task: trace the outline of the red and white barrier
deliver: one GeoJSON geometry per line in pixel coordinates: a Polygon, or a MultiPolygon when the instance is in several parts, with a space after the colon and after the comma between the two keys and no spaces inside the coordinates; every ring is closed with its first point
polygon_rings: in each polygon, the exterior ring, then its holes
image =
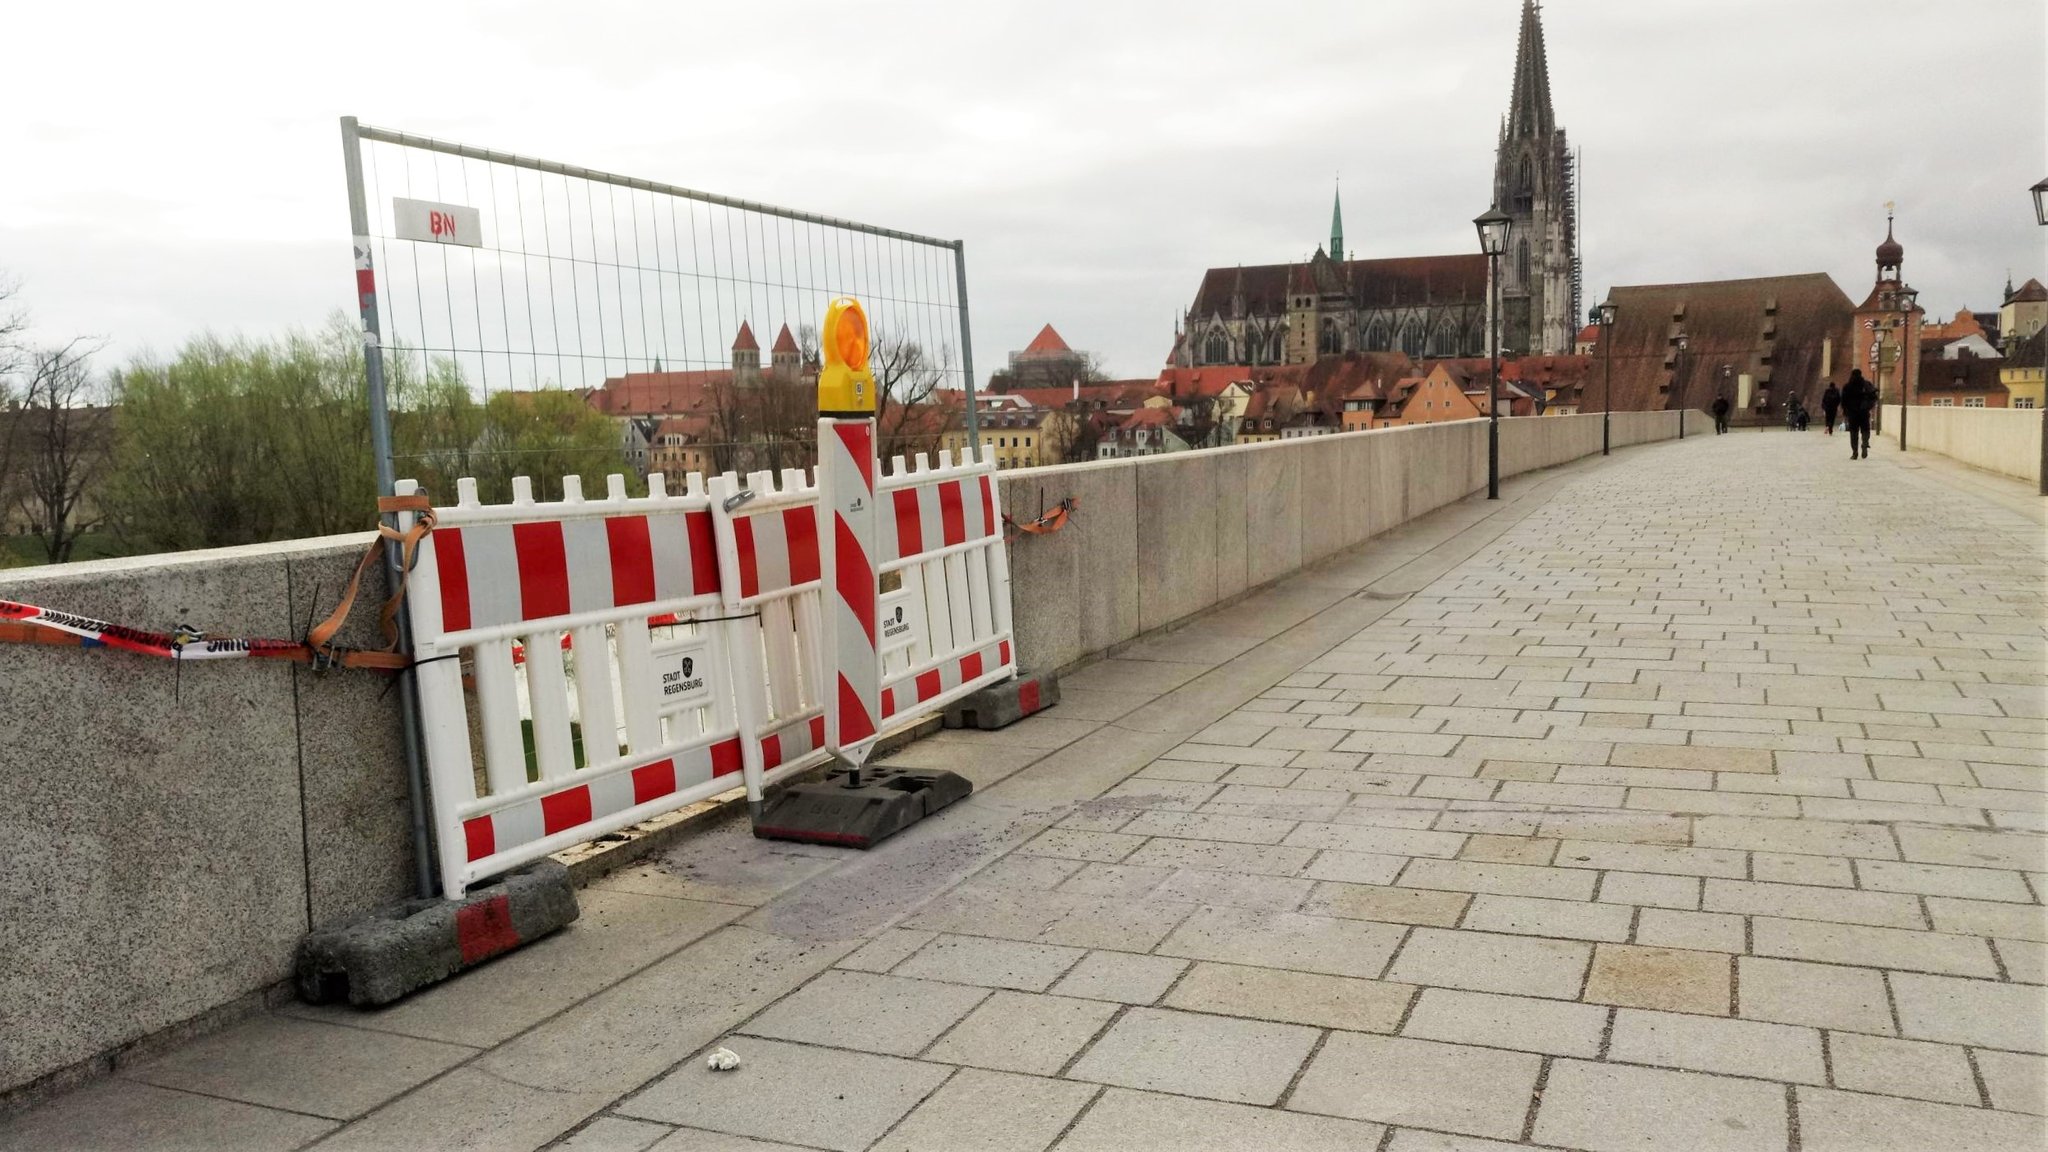
{"type": "Polygon", "coordinates": [[[510,505],[481,505],[472,480],[460,481],[458,503],[437,509],[440,524],[422,543],[408,598],[444,893],[453,898],[480,880],[545,855],[731,788],[745,772],[738,703],[759,689],[735,671],[711,510],[700,477],[690,477],[684,494],[671,497],[657,474],[646,498],[627,499],[622,478],[611,476],[605,500],[585,501],[577,477],[565,477],[563,501],[535,502],[527,478],[516,478],[510,505]],[[679,622],[650,629],[650,616],[679,622]],[[474,691],[464,690],[465,661],[474,691]]]}
{"type": "Polygon", "coordinates": [[[827,652],[832,683],[827,696],[826,746],[832,753],[854,768],[861,766],[878,733],[882,716],[880,657],[876,642],[879,578],[875,563],[877,506],[874,418],[821,419],[818,425],[820,495],[829,502],[830,532],[822,537],[823,570],[829,574],[827,652]]]}
{"type": "Polygon", "coordinates": [[[965,451],[957,464],[949,452],[940,452],[937,468],[920,454],[908,469],[900,456],[880,485],[883,556],[880,571],[901,574],[901,588],[884,599],[883,630],[885,658],[881,707],[885,722],[898,716],[937,710],[959,697],[1015,675],[1016,665],[1010,616],[1009,573],[993,456],[984,451],[979,461],[965,451]],[[892,626],[903,634],[891,638],[892,626]]]}

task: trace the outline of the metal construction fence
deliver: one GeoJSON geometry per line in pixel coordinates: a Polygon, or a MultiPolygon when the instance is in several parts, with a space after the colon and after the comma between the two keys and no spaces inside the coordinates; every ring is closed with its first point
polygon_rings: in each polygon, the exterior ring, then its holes
{"type": "MultiPolygon", "coordinates": [[[[437,506],[457,497],[455,521],[500,502],[579,501],[583,484],[607,486],[606,501],[702,502],[701,488],[677,495],[650,488],[651,475],[802,468],[815,462],[816,321],[839,296],[859,297],[871,324],[883,454],[939,442],[927,428],[940,390],[962,394],[967,445],[978,446],[963,243],[361,124],[347,116],[341,126],[379,495],[392,496],[400,473],[418,478],[437,506]]],[[[628,675],[663,642],[633,611],[564,623],[572,665],[604,633],[628,675]]],[[[420,704],[411,686],[401,691],[422,894],[432,889],[420,704]]],[[[551,779],[577,757],[551,704],[531,696],[522,729],[535,741],[536,771],[551,779]]],[[[478,685],[502,677],[517,646],[528,676],[569,675],[557,658],[514,644],[517,632],[478,638],[478,685]]],[[[668,713],[654,729],[628,712],[630,747],[676,744],[668,713]]],[[[509,738],[503,693],[488,690],[492,710],[478,736],[501,749],[509,738]]],[[[575,673],[577,706],[601,711],[606,677],[575,673]]],[[[703,714],[696,737],[740,725],[743,716],[703,714]]]]}

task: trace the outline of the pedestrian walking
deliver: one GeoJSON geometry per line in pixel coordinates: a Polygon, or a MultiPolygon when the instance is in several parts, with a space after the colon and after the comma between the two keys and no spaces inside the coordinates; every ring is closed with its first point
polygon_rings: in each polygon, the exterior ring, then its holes
{"type": "Polygon", "coordinates": [[[1848,380],[1841,390],[1840,400],[1852,449],[1852,459],[1867,458],[1871,429],[1871,415],[1878,402],[1877,389],[1857,369],[1852,371],[1848,380]]]}
{"type": "Polygon", "coordinates": [[[1724,395],[1716,398],[1711,407],[1711,412],[1714,418],[1717,435],[1726,433],[1728,429],[1728,415],[1730,408],[1730,403],[1724,395]]]}
{"type": "Polygon", "coordinates": [[[1805,405],[1803,400],[1797,400],[1797,430],[1803,432],[1809,430],[1810,418],[1810,411],[1805,405]]]}
{"type": "Polygon", "coordinates": [[[1841,402],[1841,393],[1831,380],[1821,398],[1825,423],[1825,433],[1831,437],[1835,427],[1841,402]]]}

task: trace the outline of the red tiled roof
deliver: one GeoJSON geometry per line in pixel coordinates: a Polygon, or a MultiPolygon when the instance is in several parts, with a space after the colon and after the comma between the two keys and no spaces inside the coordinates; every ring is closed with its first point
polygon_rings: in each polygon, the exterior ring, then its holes
{"type": "Polygon", "coordinates": [[[1072,350],[1048,322],[1023,351],[1022,355],[1051,357],[1071,354],[1072,350]]]}
{"type": "Polygon", "coordinates": [[[2048,301],[2048,287],[2044,287],[2038,279],[2030,278],[2013,295],[2007,302],[2039,302],[2048,301]]]}
{"type": "Polygon", "coordinates": [[[759,351],[759,346],[748,322],[744,320],[732,347],[732,351],[759,351]]]}
{"type": "Polygon", "coordinates": [[[1169,367],[1162,370],[1156,384],[1166,394],[1173,397],[1215,397],[1235,382],[1250,382],[1253,378],[1253,369],[1243,366],[1213,365],[1193,368],[1169,367]]]}
{"type": "Polygon", "coordinates": [[[703,409],[707,403],[709,390],[732,383],[733,372],[728,369],[631,373],[607,379],[603,386],[586,394],[587,401],[599,411],[612,416],[677,414],[703,409]]]}
{"type": "Polygon", "coordinates": [[[800,350],[787,324],[784,322],[772,348],[773,354],[798,353],[800,350]]]}
{"type": "Polygon", "coordinates": [[[1599,328],[1597,324],[1588,324],[1579,331],[1576,337],[1576,343],[1587,343],[1596,342],[1598,338],[1599,328]]]}
{"type": "Polygon", "coordinates": [[[1122,429],[1133,429],[1144,427],[1169,425],[1174,422],[1177,410],[1163,407],[1140,408],[1125,418],[1118,426],[1122,429]]]}

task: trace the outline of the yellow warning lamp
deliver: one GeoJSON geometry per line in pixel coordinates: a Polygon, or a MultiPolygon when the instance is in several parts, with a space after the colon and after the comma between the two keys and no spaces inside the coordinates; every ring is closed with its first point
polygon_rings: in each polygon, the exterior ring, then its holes
{"type": "Polygon", "coordinates": [[[867,416],[876,412],[876,383],[869,365],[870,340],[868,322],[862,307],[855,299],[843,297],[833,301],[827,311],[822,333],[824,363],[818,379],[818,408],[821,416],[867,416]]]}

